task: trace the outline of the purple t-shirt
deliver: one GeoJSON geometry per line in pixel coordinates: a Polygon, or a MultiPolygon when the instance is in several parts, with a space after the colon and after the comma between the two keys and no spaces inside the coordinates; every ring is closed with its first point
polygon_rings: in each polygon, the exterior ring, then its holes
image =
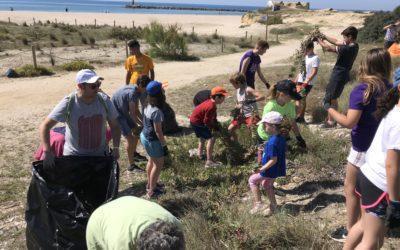
{"type": "MultiPolygon", "coordinates": [[[[363,104],[364,97],[364,93],[367,88],[367,84],[361,83],[354,87],[350,95],[349,104],[349,109],[357,110],[361,110],[362,112],[361,116],[356,126],[352,128],[351,136],[353,149],[359,152],[363,152],[367,151],[373,139],[380,122],[380,120],[375,119],[374,113],[376,110],[377,98],[384,93],[375,93],[368,104],[363,104]]],[[[390,88],[390,84],[387,82],[385,82],[388,90],[390,88]]]]}
{"type": "Polygon", "coordinates": [[[245,73],[247,85],[248,86],[254,89],[256,87],[254,86],[255,80],[255,74],[259,65],[260,65],[261,61],[261,60],[260,56],[254,53],[253,50],[248,50],[242,57],[240,63],[239,71],[241,71],[243,66],[244,60],[247,60],[245,59],[250,58],[250,61],[247,69],[245,73]]]}

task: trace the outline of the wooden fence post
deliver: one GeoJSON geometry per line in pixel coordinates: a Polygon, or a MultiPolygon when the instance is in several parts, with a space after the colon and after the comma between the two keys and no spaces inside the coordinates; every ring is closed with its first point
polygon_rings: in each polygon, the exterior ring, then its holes
{"type": "Polygon", "coordinates": [[[94,19],[94,24],[95,28],[97,25],[97,21],[98,20],[94,19]]]}
{"type": "Polygon", "coordinates": [[[55,22],[57,25],[57,18],[55,18],[55,22]]]}
{"type": "Polygon", "coordinates": [[[77,25],[77,19],[74,19],[75,25],[76,27],[77,25]]]}
{"type": "Polygon", "coordinates": [[[33,23],[35,26],[36,23],[35,18],[33,18],[33,23]]]}
{"type": "Polygon", "coordinates": [[[125,40],[125,47],[126,53],[126,57],[127,59],[129,55],[128,52],[128,43],[126,39],[125,40]]]}
{"type": "Polygon", "coordinates": [[[192,26],[192,32],[194,35],[194,26],[192,26]]]}
{"type": "Polygon", "coordinates": [[[251,34],[250,39],[251,44],[253,40],[253,36],[251,34]]]}
{"type": "Polygon", "coordinates": [[[32,54],[33,60],[34,68],[37,69],[37,65],[36,54],[36,50],[35,45],[32,45],[32,54]]]}
{"type": "Polygon", "coordinates": [[[265,40],[268,41],[268,14],[267,16],[266,25],[266,29],[265,40]]]}
{"type": "Polygon", "coordinates": [[[221,37],[221,52],[224,52],[224,40],[222,36],[221,37]]]}
{"type": "Polygon", "coordinates": [[[8,18],[8,22],[11,23],[11,20],[9,16],[8,18]]]}
{"type": "Polygon", "coordinates": [[[114,20],[113,25],[115,28],[116,25],[116,21],[114,20]]]}
{"type": "Polygon", "coordinates": [[[246,31],[245,34],[245,39],[247,40],[248,35],[248,31],[246,31]]]}
{"type": "Polygon", "coordinates": [[[132,27],[134,30],[135,26],[134,21],[132,21],[132,27]]]}
{"type": "Polygon", "coordinates": [[[276,41],[278,44],[279,40],[279,35],[277,31],[276,36],[276,41]]]}

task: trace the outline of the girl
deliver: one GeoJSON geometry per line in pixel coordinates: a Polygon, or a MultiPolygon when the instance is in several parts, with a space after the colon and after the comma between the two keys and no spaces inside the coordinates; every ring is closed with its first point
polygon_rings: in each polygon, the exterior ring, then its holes
{"type": "Polygon", "coordinates": [[[265,99],[266,98],[252,88],[247,86],[246,81],[246,77],[241,73],[234,73],[230,78],[230,82],[236,90],[237,99],[237,103],[236,108],[240,110],[238,117],[235,117],[231,123],[228,128],[229,131],[232,136],[231,140],[237,141],[237,137],[236,130],[243,124],[250,128],[257,124],[260,119],[258,115],[258,111],[257,102],[265,99]]]}
{"type": "MultiPolygon", "coordinates": [[[[272,111],[275,111],[279,113],[284,117],[290,120],[291,125],[294,132],[299,146],[306,149],[306,144],[300,133],[299,129],[295,120],[296,116],[296,110],[295,105],[291,100],[300,100],[301,96],[297,93],[296,88],[296,84],[289,80],[283,80],[272,86],[271,90],[270,99],[265,106],[263,112],[263,116],[272,111]]],[[[261,153],[263,148],[263,144],[268,141],[269,135],[266,133],[262,124],[260,124],[257,130],[261,147],[259,147],[258,162],[259,164],[261,160],[261,153]]]]}
{"type": "Polygon", "coordinates": [[[286,162],[285,158],[286,144],[286,140],[283,136],[279,134],[280,128],[280,124],[282,123],[283,117],[280,113],[272,111],[264,116],[260,123],[260,124],[270,136],[268,141],[264,148],[262,160],[262,167],[255,172],[249,179],[249,184],[254,197],[254,205],[250,212],[252,214],[261,212],[265,215],[269,215],[275,212],[277,205],[275,197],[273,185],[275,178],[286,175],[286,162]],[[261,196],[259,188],[260,183],[263,186],[270,201],[269,209],[264,206],[261,201],[261,196]]]}
{"type": "MultiPolygon", "coordinates": [[[[341,125],[351,129],[352,146],[347,160],[346,175],[344,185],[346,199],[347,221],[346,229],[349,230],[357,221],[360,215],[360,209],[359,200],[354,193],[356,181],[356,177],[360,167],[365,163],[365,154],[371,143],[380,122],[373,114],[376,109],[377,98],[385,93],[390,87],[388,80],[391,74],[391,61],[389,53],[385,50],[376,48],[367,52],[360,65],[358,77],[360,83],[354,87],[350,95],[349,104],[349,108],[346,115],[340,113],[329,106],[326,107],[330,116],[341,125]]],[[[339,228],[332,236],[335,240],[344,241],[347,234],[346,230],[339,228]]]]}
{"type": "Polygon", "coordinates": [[[147,190],[147,198],[152,198],[162,194],[161,190],[157,187],[157,183],[162,168],[164,164],[164,157],[168,155],[168,150],[162,129],[162,123],[164,119],[164,116],[161,109],[165,103],[165,96],[162,89],[162,84],[153,80],[147,85],[146,89],[148,96],[148,104],[143,113],[143,129],[140,136],[141,142],[150,158],[147,164],[146,170],[148,179],[147,190]]]}
{"type": "Polygon", "coordinates": [[[348,238],[343,249],[378,249],[382,247],[386,231],[391,228],[395,228],[400,226],[400,102],[399,98],[400,86],[400,67],[395,72],[395,80],[393,86],[378,102],[376,115],[378,120],[383,118],[379,126],[375,136],[366,155],[366,160],[365,164],[361,166],[361,171],[357,174],[356,192],[360,197],[363,210],[362,218],[351,228],[348,238]]]}

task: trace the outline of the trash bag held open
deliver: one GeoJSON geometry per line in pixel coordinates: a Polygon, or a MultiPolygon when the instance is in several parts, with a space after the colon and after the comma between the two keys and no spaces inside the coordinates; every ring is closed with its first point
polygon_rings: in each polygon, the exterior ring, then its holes
{"type": "Polygon", "coordinates": [[[102,204],[115,198],[118,192],[119,170],[118,164],[112,157],[72,156],[66,156],[55,159],[55,167],[50,170],[43,168],[43,161],[38,161],[33,163],[32,170],[33,174],[27,196],[27,205],[25,213],[25,219],[27,224],[26,233],[26,243],[28,249],[86,249],[85,232],[86,227],[89,217],[94,210],[102,204]]]}

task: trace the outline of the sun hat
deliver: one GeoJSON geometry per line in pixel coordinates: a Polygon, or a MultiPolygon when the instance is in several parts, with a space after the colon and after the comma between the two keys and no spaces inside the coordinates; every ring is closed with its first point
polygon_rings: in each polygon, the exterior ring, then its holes
{"type": "Polygon", "coordinates": [[[92,84],[90,83],[95,83],[99,80],[103,80],[105,79],[101,77],[96,74],[93,70],[87,69],[83,69],[78,72],[76,76],[76,83],[79,84],[87,83],[92,84]]]}
{"type": "Polygon", "coordinates": [[[211,91],[211,96],[220,95],[227,96],[228,94],[228,93],[223,87],[218,86],[214,87],[211,91]]]}
{"type": "Polygon", "coordinates": [[[281,124],[283,120],[283,116],[278,112],[274,111],[270,111],[264,116],[263,117],[259,123],[258,121],[258,124],[265,123],[273,124],[276,125],[281,124]]]}
{"type": "Polygon", "coordinates": [[[150,94],[148,95],[153,96],[159,94],[162,90],[162,84],[160,82],[156,81],[152,81],[147,85],[146,90],[147,94],[150,94]]]}
{"type": "Polygon", "coordinates": [[[297,93],[296,88],[296,84],[292,81],[288,79],[287,80],[283,80],[278,82],[276,88],[276,90],[290,96],[291,98],[295,100],[299,100],[302,99],[301,95],[297,93]]]}
{"type": "Polygon", "coordinates": [[[399,67],[395,70],[393,78],[393,88],[397,88],[400,83],[400,67],[399,67]]]}

